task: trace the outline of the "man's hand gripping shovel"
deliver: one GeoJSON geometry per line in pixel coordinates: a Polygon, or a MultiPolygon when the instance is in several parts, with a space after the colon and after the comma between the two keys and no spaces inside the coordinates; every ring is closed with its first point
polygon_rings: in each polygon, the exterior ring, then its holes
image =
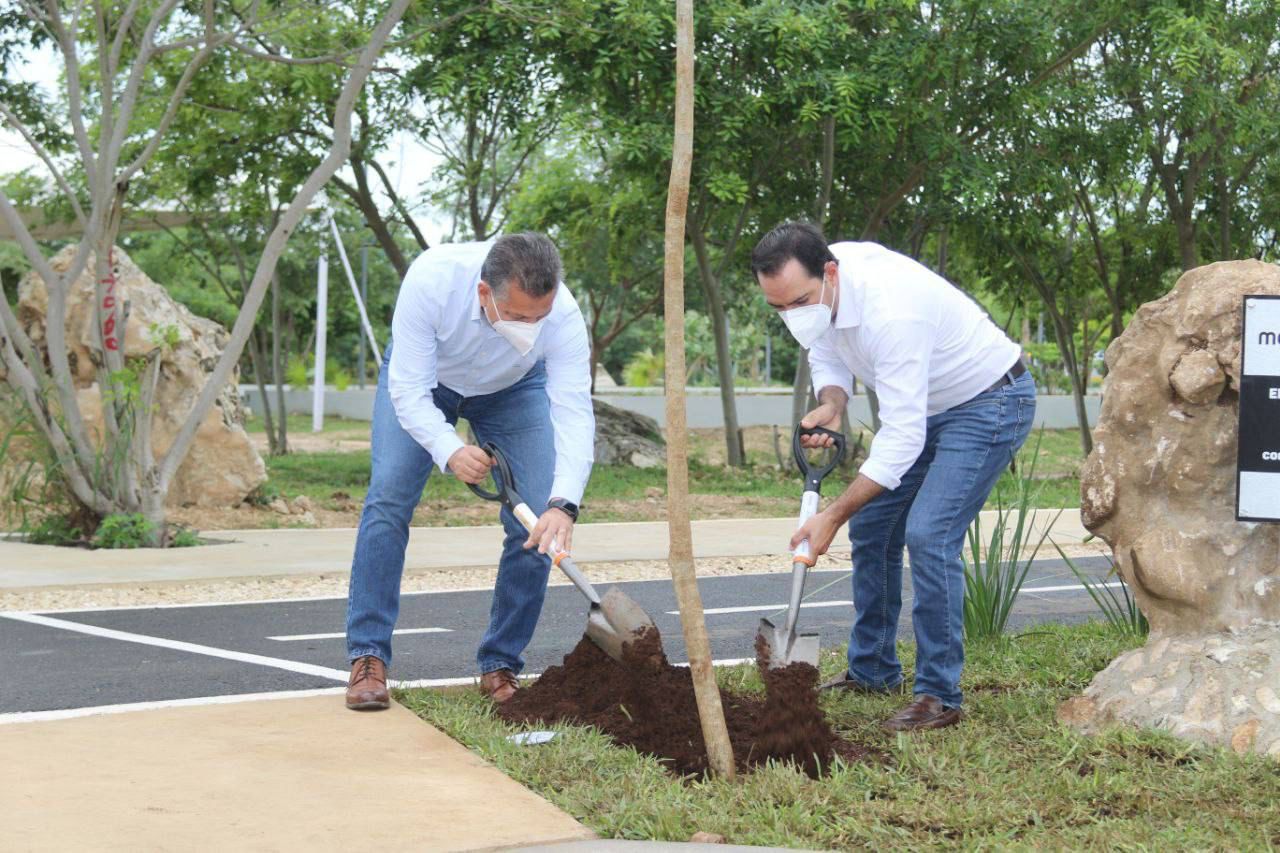
{"type": "MultiPolygon", "coordinates": [[[[797,625],[808,569],[815,564],[808,540],[803,540],[793,552],[790,596],[784,624],[779,628],[769,618],[762,619],[758,630],[756,646],[769,668],[780,668],[796,662],[803,662],[818,667],[819,634],[797,634],[797,625]]],[[[804,525],[819,510],[821,482],[841,463],[845,453],[845,438],[842,434],[819,427],[809,428],[797,427],[793,437],[793,455],[805,482],[798,525],[804,525]],[[832,438],[833,447],[828,461],[819,467],[811,463],[801,441],[803,437],[816,435],[832,438]]]]}
{"type": "MultiPolygon", "coordinates": [[[[655,636],[659,632],[651,617],[635,602],[616,587],[610,588],[602,598],[575,564],[567,552],[562,551],[554,540],[549,553],[553,562],[569,579],[586,598],[590,604],[585,635],[613,659],[623,663],[623,645],[636,639],[638,635],[652,631],[655,636]]],[[[491,492],[471,483],[468,487],[479,497],[501,503],[510,510],[526,529],[531,532],[539,520],[518,493],[510,467],[503,454],[493,442],[487,442],[481,447],[494,461],[493,469],[496,491],[491,492]]]]}

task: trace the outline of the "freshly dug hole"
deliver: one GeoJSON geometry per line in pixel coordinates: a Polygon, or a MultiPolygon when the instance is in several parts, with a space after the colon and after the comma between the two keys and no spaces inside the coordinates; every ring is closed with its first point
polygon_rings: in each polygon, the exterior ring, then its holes
{"type": "MultiPolygon", "coordinates": [[[[559,666],[550,667],[536,682],[520,690],[496,711],[502,719],[519,724],[566,722],[595,726],[618,743],[657,757],[676,775],[705,775],[709,771],[689,668],[671,666],[662,652],[658,634],[650,631],[625,647],[626,666],[619,664],[584,637],[559,666]]],[[[848,761],[864,759],[870,750],[837,737],[817,705],[817,670],[804,663],[776,670],[761,668],[766,680],[766,698],[720,691],[738,769],[744,771],[769,759],[794,762],[815,779],[835,754],[848,761]]]]}

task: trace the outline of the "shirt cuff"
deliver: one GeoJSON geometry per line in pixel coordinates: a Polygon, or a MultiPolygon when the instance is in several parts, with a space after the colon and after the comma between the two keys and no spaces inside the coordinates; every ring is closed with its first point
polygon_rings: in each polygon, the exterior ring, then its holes
{"type": "Polygon", "coordinates": [[[435,438],[428,450],[436,464],[443,473],[450,473],[447,466],[449,460],[455,452],[466,445],[453,429],[449,428],[435,438]]]}
{"type": "Polygon", "coordinates": [[[901,482],[900,477],[893,474],[890,466],[873,457],[867,459],[860,468],[859,473],[869,478],[887,490],[891,491],[897,488],[901,482]]]}
{"type": "Polygon", "coordinates": [[[848,397],[852,397],[853,376],[851,372],[842,372],[824,367],[819,369],[813,369],[812,376],[813,389],[815,397],[820,394],[821,390],[826,387],[833,386],[841,388],[848,397]]]}
{"type": "Polygon", "coordinates": [[[575,504],[580,504],[585,488],[585,484],[576,482],[576,478],[557,476],[553,480],[550,497],[559,497],[575,504]]]}

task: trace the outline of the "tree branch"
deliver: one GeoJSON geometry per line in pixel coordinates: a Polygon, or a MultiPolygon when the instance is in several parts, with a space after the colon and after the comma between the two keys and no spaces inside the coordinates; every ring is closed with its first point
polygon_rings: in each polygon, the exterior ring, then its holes
{"type": "Polygon", "coordinates": [[[204,385],[196,401],[160,465],[156,488],[165,491],[189,449],[199,425],[229,378],[244,348],[276,265],[291,233],[304,215],[311,200],[348,157],[351,141],[351,115],[355,102],[391,32],[403,16],[411,0],[393,0],[392,5],[374,30],[356,65],[344,86],[335,106],[333,140],[327,155],[312,172],[272,231],[263,252],[226,347],[204,385]]]}
{"type": "Polygon", "coordinates": [[[55,181],[69,201],[78,222],[83,230],[86,225],[86,218],[77,196],[47,150],[21,120],[4,103],[0,101],[0,114],[10,126],[18,132],[50,171],[55,181]]]}

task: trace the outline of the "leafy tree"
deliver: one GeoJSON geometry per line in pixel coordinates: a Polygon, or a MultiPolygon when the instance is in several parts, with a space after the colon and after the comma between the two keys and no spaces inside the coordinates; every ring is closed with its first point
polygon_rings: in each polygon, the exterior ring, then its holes
{"type": "MultiPolygon", "coordinates": [[[[245,300],[225,348],[168,451],[156,460],[150,442],[151,407],[159,374],[159,346],[138,363],[126,363],[120,341],[125,319],[121,303],[110,291],[114,278],[110,260],[134,179],[143,174],[172,129],[176,115],[191,94],[192,84],[216,57],[233,52],[263,57],[255,46],[293,13],[306,14],[309,8],[255,5],[245,12],[211,3],[190,10],[173,0],[122,7],[22,0],[21,11],[51,36],[63,60],[65,126],[70,126],[74,152],[60,160],[10,108],[2,116],[46,165],[82,232],[68,270],[54,271],[10,197],[0,190],[0,213],[47,289],[47,366],[6,301],[0,300],[0,355],[6,371],[5,382],[20,396],[35,426],[55,453],[60,471],[76,499],[94,514],[140,513],[162,530],[165,496],[198,428],[240,359],[280,254],[311,200],[345,160],[350,140],[350,114],[375,60],[408,5],[408,0],[393,0],[356,50],[345,49],[339,58],[349,67],[333,104],[335,132],[327,152],[287,204],[258,257],[245,300]],[[101,453],[90,436],[72,382],[64,329],[68,288],[89,268],[96,282],[96,374],[103,402],[104,449],[101,453]],[[80,45],[95,45],[91,57],[81,60],[80,45]],[[83,175],[83,190],[78,190],[67,174],[83,175]],[[102,467],[102,456],[120,463],[102,467]]],[[[267,58],[289,63],[296,58],[283,55],[267,58]]]]}

